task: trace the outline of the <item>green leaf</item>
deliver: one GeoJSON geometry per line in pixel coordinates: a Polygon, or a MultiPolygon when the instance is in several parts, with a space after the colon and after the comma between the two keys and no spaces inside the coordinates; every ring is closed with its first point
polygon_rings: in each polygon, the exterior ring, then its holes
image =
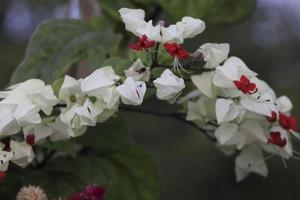
{"type": "Polygon", "coordinates": [[[75,157],[76,153],[75,143],[70,140],[66,141],[61,141],[53,142],[48,140],[41,144],[39,144],[39,146],[52,150],[60,151],[66,153],[75,157]]]}
{"type": "Polygon", "coordinates": [[[202,1],[196,0],[183,1],[181,0],[158,0],[161,4],[164,10],[171,19],[171,20],[175,22],[179,20],[184,16],[190,16],[203,19],[208,22],[219,24],[231,23],[239,21],[249,15],[254,8],[256,0],[200,0],[202,1]]]}
{"type": "Polygon", "coordinates": [[[107,66],[112,66],[116,74],[123,76],[124,74],[124,70],[128,69],[131,65],[131,62],[127,60],[117,57],[111,57],[104,61],[102,65],[101,65],[102,67],[107,66]]]}
{"type": "Polygon", "coordinates": [[[82,21],[73,19],[55,19],[42,23],[35,31],[28,45],[25,57],[14,73],[11,82],[14,83],[26,80],[30,78],[40,78],[49,83],[57,79],[62,77],[72,64],[77,63],[82,60],[93,61],[96,55],[98,56],[97,60],[98,64],[102,63],[110,53],[113,53],[121,39],[121,36],[113,33],[109,28],[100,31],[93,28],[88,24],[82,21]]]}

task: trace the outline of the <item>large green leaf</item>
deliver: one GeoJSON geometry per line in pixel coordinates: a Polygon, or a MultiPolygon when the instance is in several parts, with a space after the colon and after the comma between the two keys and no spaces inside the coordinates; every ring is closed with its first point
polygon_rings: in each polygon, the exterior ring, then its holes
{"type": "Polygon", "coordinates": [[[177,0],[158,0],[162,6],[164,10],[173,22],[180,20],[184,16],[190,16],[204,19],[206,21],[213,23],[232,23],[240,20],[249,15],[253,9],[255,5],[256,0],[191,0],[187,1],[177,0]]]}
{"type": "Polygon", "coordinates": [[[40,78],[49,83],[61,77],[69,68],[73,64],[83,60],[94,61],[97,54],[97,61],[100,65],[105,60],[108,55],[114,51],[120,40],[121,36],[113,33],[109,28],[102,30],[96,30],[86,23],[82,21],[73,19],[55,19],[57,20],[52,20],[42,23],[35,31],[28,45],[25,57],[14,73],[11,82],[14,83],[22,81],[31,78],[40,78]]]}
{"type": "Polygon", "coordinates": [[[50,197],[50,199],[59,196],[66,196],[81,189],[90,184],[95,184],[105,186],[108,190],[106,194],[105,200],[159,200],[159,185],[155,166],[151,156],[143,147],[135,143],[126,126],[124,121],[117,117],[94,128],[89,129],[87,133],[80,137],[76,138],[76,142],[84,146],[84,150],[76,157],[66,156],[68,157],[59,157],[52,160],[49,163],[42,171],[33,171],[28,172],[28,177],[24,177],[24,184],[34,184],[42,186],[46,190],[50,197]]]}

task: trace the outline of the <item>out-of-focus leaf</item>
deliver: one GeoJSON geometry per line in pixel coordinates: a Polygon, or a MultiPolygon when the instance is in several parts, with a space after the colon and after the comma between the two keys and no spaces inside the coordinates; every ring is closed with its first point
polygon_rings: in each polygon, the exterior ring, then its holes
{"type": "Polygon", "coordinates": [[[110,17],[118,21],[122,20],[121,19],[118,11],[119,9],[124,7],[131,8],[135,8],[135,5],[129,0],[99,0],[100,7],[105,14],[110,17]]]}
{"type": "Polygon", "coordinates": [[[131,65],[131,62],[127,60],[117,57],[112,57],[104,61],[102,65],[101,65],[102,67],[107,66],[112,66],[116,74],[120,75],[124,75],[124,70],[128,69],[131,65]]]}
{"type": "Polygon", "coordinates": [[[209,22],[217,24],[220,23],[231,23],[242,20],[244,18],[250,14],[253,10],[255,6],[256,2],[256,0],[217,0],[215,4],[209,11],[205,18],[209,22]]]}
{"type": "Polygon", "coordinates": [[[88,24],[80,20],[68,19],[57,19],[55,20],[51,20],[43,23],[37,28],[30,41],[27,49],[25,57],[14,73],[11,82],[14,83],[22,81],[31,78],[40,78],[49,83],[61,77],[68,69],[71,65],[82,60],[89,60],[97,54],[98,56],[98,62],[103,62],[109,54],[115,50],[122,36],[113,33],[109,28],[101,31],[94,29],[88,24]]]}
{"type": "Polygon", "coordinates": [[[60,151],[66,153],[70,155],[75,156],[76,152],[75,144],[71,140],[65,141],[59,141],[53,142],[48,140],[41,144],[39,146],[52,150],[60,151]]]}
{"type": "Polygon", "coordinates": [[[171,20],[175,22],[179,20],[184,16],[190,16],[203,19],[204,20],[213,23],[218,24],[231,23],[236,22],[240,20],[249,15],[255,6],[256,0],[200,0],[202,1],[196,0],[183,1],[181,0],[159,0],[164,10],[171,19],[171,20]]]}
{"type": "Polygon", "coordinates": [[[55,80],[52,85],[53,90],[55,95],[58,95],[60,89],[64,81],[64,78],[58,78],[60,79],[55,80]]]}

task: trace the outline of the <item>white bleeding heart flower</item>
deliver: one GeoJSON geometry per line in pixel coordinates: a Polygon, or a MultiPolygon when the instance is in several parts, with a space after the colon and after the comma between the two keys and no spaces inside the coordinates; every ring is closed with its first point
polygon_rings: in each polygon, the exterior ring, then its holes
{"type": "Polygon", "coordinates": [[[2,172],[7,171],[9,165],[9,161],[12,159],[13,155],[13,153],[11,152],[5,151],[1,150],[3,151],[0,151],[0,171],[2,172]]]}
{"type": "Polygon", "coordinates": [[[267,152],[281,156],[283,158],[287,159],[293,156],[293,149],[292,144],[291,135],[288,131],[277,125],[274,125],[270,130],[268,134],[268,144],[261,144],[262,148],[267,152]]]}
{"type": "Polygon", "coordinates": [[[116,75],[112,67],[110,66],[105,66],[107,67],[103,67],[95,71],[91,74],[82,80],[81,84],[81,88],[82,92],[87,94],[94,93],[95,93],[112,86],[120,79],[120,76],[116,75]]]}
{"type": "MultiPolygon", "coordinates": [[[[145,20],[145,12],[140,9],[136,9],[120,8],[119,12],[121,16],[122,20],[125,24],[125,28],[140,38],[145,35],[147,42],[151,42],[174,43],[181,44],[185,38],[191,38],[201,33],[205,30],[205,24],[202,20],[187,16],[182,18],[183,19],[175,24],[165,27],[164,27],[159,24],[154,26],[151,20],[147,22],[145,20]]],[[[142,48],[135,47],[132,49],[140,50],[144,48],[142,48]]],[[[146,48],[154,46],[152,45],[146,45],[146,48]]],[[[143,45],[140,46],[143,47],[143,45]]]]}
{"type": "Polygon", "coordinates": [[[249,173],[253,172],[258,174],[264,177],[266,177],[268,173],[268,169],[264,160],[262,151],[258,146],[254,145],[251,146],[246,148],[236,157],[235,164],[235,170],[236,178],[237,182],[239,182],[246,178],[249,174],[249,173]]]}
{"type": "Polygon", "coordinates": [[[184,80],[181,78],[179,78],[172,73],[169,69],[166,69],[161,75],[160,77],[153,81],[154,84],[157,89],[156,95],[158,99],[162,100],[166,100],[170,102],[170,103],[174,103],[179,95],[181,94],[181,92],[185,87],[184,80]]]}
{"type": "Polygon", "coordinates": [[[217,140],[220,145],[232,146],[236,146],[237,149],[242,149],[245,145],[250,144],[254,142],[260,142],[266,144],[268,140],[265,134],[265,130],[257,119],[245,119],[239,124],[231,122],[227,122],[223,123],[217,128],[215,132],[215,136],[217,140]]]}
{"type": "Polygon", "coordinates": [[[53,131],[54,130],[50,127],[46,125],[40,124],[36,125],[34,125],[28,126],[23,128],[24,138],[27,143],[31,145],[33,145],[35,144],[43,141],[51,135],[52,135],[53,131]]]}
{"type": "Polygon", "coordinates": [[[123,84],[118,86],[117,89],[117,90],[121,96],[122,101],[124,104],[131,105],[141,105],[143,101],[144,96],[146,92],[146,86],[145,82],[139,81],[135,81],[132,77],[128,77],[124,82],[123,84]]]}
{"type": "Polygon", "coordinates": [[[4,107],[8,108],[8,107],[12,110],[16,109],[16,108],[19,104],[23,102],[24,98],[28,99],[33,104],[39,107],[39,109],[43,111],[46,115],[48,115],[52,112],[53,108],[53,106],[57,104],[58,103],[58,99],[57,98],[54,94],[52,87],[49,85],[45,85],[45,84],[42,80],[36,79],[31,79],[24,82],[17,84],[12,87],[8,88],[10,90],[5,92],[7,95],[5,99],[0,102],[0,107],[4,107]]]}
{"type": "Polygon", "coordinates": [[[139,81],[137,80],[145,81],[149,81],[151,73],[150,72],[150,68],[147,67],[143,65],[142,61],[138,58],[132,65],[128,70],[125,70],[125,73],[127,77],[132,77],[134,80],[139,81]]]}
{"type": "Polygon", "coordinates": [[[180,22],[177,22],[176,26],[184,28],[183,29],[183,38],[192,38],[201,33],[205,30],[206,27],[205,22],[199,19],[198,19],[188,16],[184,17],[183,17],[180,22]]]}
{"type": "Polygon", "coordinates": [[[257,88],[255,83],[251,82],[251,78],[256,76],[257,74],[249,69],[245,64],[243,61],[236,57],[229,57],[231,58],[227,59],[223,65],[216,68],[216,72],[214,77],[213,79],[213,83],[217,86],[221,88],[235,89],[239,90],[241,94],[251,94],[255,92],[257,88]]]}
{"type": "Polygon", "coordinates": [[[14,163],[22,167],[26,167],[27,165],[31,163],[35,156],[31,146],[26,143],[25,141],[23,142],[19,142],[11,140],[10,145],[11,151],[13,152],[13,156],[11,160],[14,163]]]}
{"type": "Polygon", "coordinates": [[[213,43],[206,43],[202,45],[201,45],[197,51],[201,52],[203,56],[203,60],[207,63],[205,63],[204,68],[211,69],[218,67],[219,65],[227,59],[229,54],[230,48],[229,44],[225,43],[219,43],[221,44],[213,43]]]}
{"type": "Polygon", "coordinates": [[[146,26],[146,23],[144,19],[145,17],[145,11],[141,9],[137,9],[121,8],[119,11],[120,14],[123,22],[125,23],[125,29],[131,32],[137,36],[140,37],[140,35],[137,31],[137,30],[146,26]]]}

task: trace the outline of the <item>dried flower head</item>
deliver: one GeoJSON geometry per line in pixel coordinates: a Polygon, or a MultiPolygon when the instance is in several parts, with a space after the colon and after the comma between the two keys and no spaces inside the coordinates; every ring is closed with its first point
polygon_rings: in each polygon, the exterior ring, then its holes
{"type": "Polygon", "coordinates": [[[16,200],[48,200],[47,196],[44,191],[44,190],[37,186],[26,186],[21,188],[17,195],[16,200]]]}

